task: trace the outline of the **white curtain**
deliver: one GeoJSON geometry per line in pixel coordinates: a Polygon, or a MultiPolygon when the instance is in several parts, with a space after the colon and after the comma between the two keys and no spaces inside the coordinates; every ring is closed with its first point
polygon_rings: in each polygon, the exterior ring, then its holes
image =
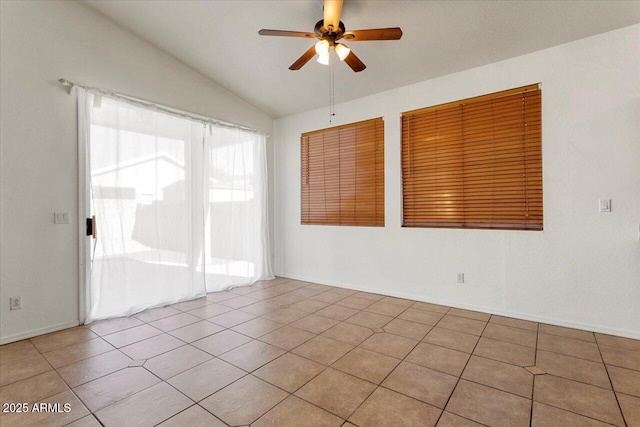
{"type": "Polygon", "coordinates": [[[206,211],[205,216],[205,249],[202,260],[206,273],[207,291],[215,291],[255,282],[256,280],[273,278],[270,265],[267,206],[267,176],[265,147],[266,139],[264,135],[239,129],[221,127],[215,128],[205,138],[205,179],[207,190],[205,194],[206,211]]]}
{"type": "Polygon", "coordinates": [[[209,291],[250,284],[257,280],[273,277],[269,263],[266,209],[265,137],[259,134],[221,126],[217,126],[159,111],[123,99],[96,95],[78,90],[79,126],[88,146],[92,213],[96,215],[98,237],[94,244],[87,295],[87,323],[99,319],[128,315],[145,309],[200,297],[209,291]]]}

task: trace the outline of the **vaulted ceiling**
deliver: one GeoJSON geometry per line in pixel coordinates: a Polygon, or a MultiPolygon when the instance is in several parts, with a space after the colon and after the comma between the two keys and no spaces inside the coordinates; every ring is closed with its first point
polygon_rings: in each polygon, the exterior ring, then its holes
{"type": "MultiPolygon", "coordinates": [[[[640,22],[640,1],[391,1],[345,0],[341,18],[348,30],[400,26],[405,34],[400,41],[357,42],[347,43],[368,67],[356,74],[343,63],[334,63],[335,101],[339,103],[436,77],[521,55],[640,22]]],[[[263,28],[313,32],[314,24],[323,17],[322,0],[272,1],[234,1],[80,0],[86,5],[122,25],[275,118],[326,106],[329,102],[331,67],[311,61],[298,72],[287,69],[316,39],[261,37],[257,31],[263,28]]]]}

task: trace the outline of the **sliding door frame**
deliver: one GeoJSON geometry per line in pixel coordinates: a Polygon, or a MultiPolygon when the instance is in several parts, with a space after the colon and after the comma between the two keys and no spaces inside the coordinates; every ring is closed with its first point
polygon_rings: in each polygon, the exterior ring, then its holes
{"type": "MultiPolygon", "coordinates": [[[[79,324],[84,324],[87,316],[88,303],[90,296],[89,292],[91,281],[91,241],[86,234],[86,219],[91,217],[90,191],[90,124],[83,129],[79,117],[82,108],[85,112],[89,112],[90,95],[87,91],[86,97],[78,96],[77,108],[79,113],[76,117],[78,122],[78,229],[79,248],[78,255],[78,318],[79,324]]],[[[81,88],[77,88],[78,91],[85,90],[81,88]]],[[[86,120],[90,119],[87,115],[86,120]]]]}

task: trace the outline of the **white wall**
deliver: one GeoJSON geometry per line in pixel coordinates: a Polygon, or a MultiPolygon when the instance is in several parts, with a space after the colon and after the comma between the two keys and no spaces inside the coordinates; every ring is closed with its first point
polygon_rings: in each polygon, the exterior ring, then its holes
{"type": "Polygon", "coordinates": [[[278,119],[274,122],[276,149],[276,272],[284,276],[375,291],[421,300],[640,338],[640,51],[640,24],[575,42],[338,105],[335,125],[385,116],[386,226],[382,228],[300,225],[300,170],[299,133],[328,126],[327,108],[278,119]],[[544,232],[401,228],[400,112],[508,89],[538,82],[542,83],[543,123],[544,232]],[[596,207],[598,198],[612,198],[613,213],[601,214],[596,207]],[[465,272],[465,284],[456,284],[456,272],[465,272]]]}
{"type": "MultiPolygon", "coordinates": [[[[1,191],[0,211],[0,344],[78,324],[78,222],[77,127],[76,97],[68,95],[54,82],[59,78],[105,88],[215,118],[249,126],[272,134],[272,119],[218,85],[134,35],[76,2],[60,1],[1,1],[0,52],[1,129],[0,164],[1,191]],[[71,225],[53,225],[53,211],[71,212],[71,225]],[[23,310],[9,311],[9,297],[22,296],[23,310]]],[[[273,149],[268,147],[269,161],[273,162],[273,149]]]]}

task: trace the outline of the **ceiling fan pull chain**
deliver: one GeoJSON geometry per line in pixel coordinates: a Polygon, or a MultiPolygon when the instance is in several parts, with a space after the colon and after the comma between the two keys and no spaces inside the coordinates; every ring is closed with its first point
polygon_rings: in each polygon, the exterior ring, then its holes
{"type": "Polygon", "coordinates": [[[332,63],[332,92],[333,112],[333,116],[335,116],[336,115],[335,110],[335,76],[334,71],[335,69],[333,65],[335,62],[334,60],[332,63]]]}
{"type": "Polygon", "coordinates": [[[329,100],[329,108],[330,118],[329,123],[332,124],[332,119],[335,114],[335,88],[334,65],[334,61],[330,58],[329,62],[330,70],[330,76],[329,95],[330,99],[329,100]]]}

